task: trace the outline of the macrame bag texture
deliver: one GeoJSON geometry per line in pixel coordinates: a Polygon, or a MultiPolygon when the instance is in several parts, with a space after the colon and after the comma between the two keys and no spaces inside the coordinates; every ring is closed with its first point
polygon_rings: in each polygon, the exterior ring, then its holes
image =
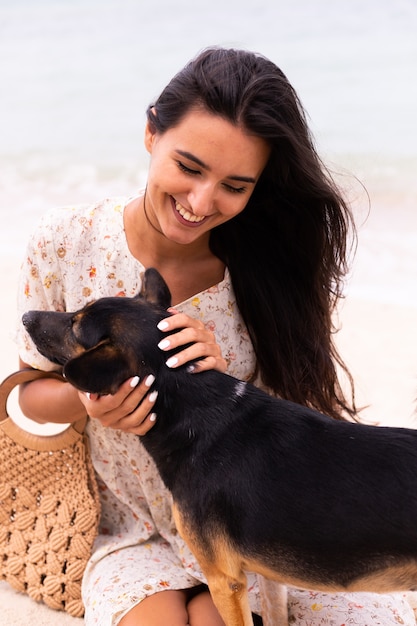
{"type": "Polygon", "coordinates": [[[22,430],[7,414],[7,401],[9,394],[16,385],[38,378],[46,377],[63,378],[57,373],[28,369],[16,372],[5,379],[0,387],[0,579],[8,582],[13,588],[54,609],[63,610],[73,616],[80,617],[85,613],[81,597],[81,583],[86,564],[90,556],[93,543],[97,535],[100,510],[97,485],[89,452],[87,437],[84,433],[86,418],[76,423],[57,435],[45,436],[32,434],[22,430]]]}

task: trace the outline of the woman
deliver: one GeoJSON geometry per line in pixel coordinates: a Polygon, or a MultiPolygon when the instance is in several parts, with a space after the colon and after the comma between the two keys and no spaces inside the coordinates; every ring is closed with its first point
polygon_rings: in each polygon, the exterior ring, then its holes
{"type": "MultiPolygon", "coordinates": [[[[19,315],[31,308],[76,310],[91,299],[107,295],[134,295],[139,289],[144,268],[154,266],[161,272],[170,288],[176,313],[161,325],[167,334],[159,347],[163,350],[192,343],[166,366],[175,368],[197,357],[203,357],[194,373],[213,367],[242,379],[252,380],[272,393],[315,407],[339,420],[356,416],[353,395],[346,397],[338,381],[337,368],[349,375],[332,341],[332,312],[342,289],[342,280],[346,271],[349,232],[354,230],[350,211],[317,156],[298,97],[282,72],[271,61],[249,52],[214,48],[203,52],[174,77],[148,112],[144,143],[151,157],[146,191],[135,198],[106,200],[99,205],[54,211],[45,216],[30,242],[19,294],[19,315]]],[[[79,393],[69,385],[53,380],[34,381],[21,389],[20,400],[23,412],[36,421],[71,422],[86,414],[91,417],[88,428],[93,458],[102,494],[101,533],[83,579],[86,625],[215,626],[223,624],[206,587],[197,563],[178,536],[171,517],[170,498],[152,462],[135,435],[144,435],[158,417],[152,410],[158,381],[134,379],[127,380],[115,395],[102,397],[79,393]]],[[[325,624],[353,615],[351,623],[370,624],[370,613],[385,625],[412,618],[401,598],[363,594],[329,595],[292,590],[289,596],[290,618],[297,624],[325,624]]],[[[40,356],[20,328],[20,364],[51,370],[51,364],[40,356]]],[[[260,613],[256,578],[251,576],[248,583],[253,612],[260,613]]]]}

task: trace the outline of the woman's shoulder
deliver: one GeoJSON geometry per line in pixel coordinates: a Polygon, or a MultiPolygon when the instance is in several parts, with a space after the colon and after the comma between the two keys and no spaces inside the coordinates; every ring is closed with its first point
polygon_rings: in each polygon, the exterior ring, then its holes
{"type": "Polygon", "coordinates": [[[123,210],[129,198],[124,197],[118,197],[114,198],[107,198],[98,202],[80,204],[66,205],[50,209],[43,214],[39,221],[40,228],[49,228],[53,230],[64,232],[70,229],[83,230],[102,225],[123,222],[123,210]]]}

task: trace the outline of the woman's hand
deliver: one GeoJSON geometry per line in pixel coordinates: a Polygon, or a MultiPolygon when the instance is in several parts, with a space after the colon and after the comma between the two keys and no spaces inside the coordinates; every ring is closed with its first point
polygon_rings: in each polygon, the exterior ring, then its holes
{"type": "MultiPolygon", "coordinates": [[[[105,426],[142,436],[146,434],[154,424],[157,417],[152,409],[157,397],[158,391],[149,391],[155,379],[150,375],[143,381],[139,381],[138,377],[134,377],[125,381],[114,395],[101,395],[79,392],[80,399],[88,415],[93,419],[97,419],[105,426]]],[[[207,329],[202,322],[169,308],[174,314],[166,318],[159,323],[158,328],[167,333],[167,337],[162,340],[159,345],[160,349],[167,351],[188,344],[192,344],[172,357],[167,362],[168,367],[175,368],[195,359],[201,358],[197,363],[193,364],[193,373],[214,369],[224,373],[227,368],[227,364],[216,341],[214,333],[207,329]],[[177,329],[182,329],[173,333],[177,329]]]]}
{"type": "Polygon", "coordinates": [[[136,376],[124,382],[114,395],[102,395],[79,392],[79,397],[87,413],[91,418],[99,420],[104,426],[143,436],[147,433],[154,424],[156,419],[156,414],[151,411],[159,393],[155,390],[149,391],[154,381],[154,377],[150,375],[142,381],[136,376]]]}
{"type": "Polygon", "coordinates": [[[160,349],[166,351],[191,343],[191,345],[167,360],[167,366],[173,368],[178,367],[197,358],[201,359],[193,365],[193,373],[214,369],[224,373],[228,367],[226,361],[222,356],[220,348],[216,341],[214,333],[207,329],[202,322],[177,311],[172,308],[168,310],[174,314],[164,319],[158,324],[158,328],[164,332],[169,333],[179,328],[183,330],[169,335],[158,344],[160,349]]]}

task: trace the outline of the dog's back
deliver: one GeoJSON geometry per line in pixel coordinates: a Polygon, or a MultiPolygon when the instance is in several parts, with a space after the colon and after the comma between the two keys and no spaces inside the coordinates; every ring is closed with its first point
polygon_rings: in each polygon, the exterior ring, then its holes
{"type": "MultiPolygon", "coordinates": [[[[210,543],[221,533],[227,535],[247,559],[261,561],[265,567],[280,571],[314,588],[346,588],[374,571],[417,557],[417,431],[407,429],[383,428],[339,422],[293,403],[271,398],[250,385],[243,386],[226,375],[214,371],[192,376],[184,371],[164,375],[160,371],[158,380],[165,392],[156,408],[160,421],[142,441],[156,460],[162,476],[191,525],[198,529],[208,551],[213,549],[210,543]],[[164,405],[164,395],[170,395],[169,415],[164,405]]],[[[398,581],[399,588],[404,588],[404,581],[398,581]]]]}

